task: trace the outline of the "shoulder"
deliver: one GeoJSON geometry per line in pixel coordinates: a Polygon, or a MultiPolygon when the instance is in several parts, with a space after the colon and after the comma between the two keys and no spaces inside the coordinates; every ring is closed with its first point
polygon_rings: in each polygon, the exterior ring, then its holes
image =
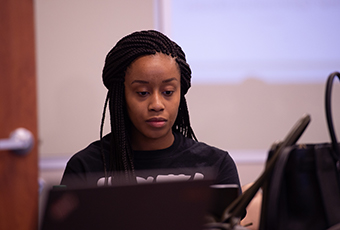
{"type": "Polygon", "coordinates": [[[235,168],[235,164],[234,161],[227,151],[221,149],[210,145],[203,142],[198,142],[189,138],[187,138],[180,134],[177,134],[179,139],[179,145],[177,149],[176,154],[181,155],[182,159],[186,159],[189,161],[204,162],[205,165],[209,165],[219,169],[224,168],[235,168]]]}
{"type": "Polygon", "coordinates": [[[230,154],[226,151],[221,149],[210,145],[203,142],[199,142],[189,138],[183,136],[183,135],[176,133],[178,139],[179,137],[179,151],[187,151],[193,153],[193,154],[206,155],[210,157],[223,158],[229,155],[230,154]]]}
{"type": "MultiPolygon", "coordinates": [[[[100,141],[98,140],[97,140],[88,145],[87,147],[81,150],[72,156],[67,163],[65,170],[65,173],[69,172],[78,173],[83,173],[101,171],[103,170],[103,159],[100,141]]],[[[108,151],[110,147],[109,139],[108,135],[103,138],[103,153],[108,156],[108,151]]]]}
{"type": "Polygon", "coordinates": [[[178,134],[180,139],[180,143],[178,148],[184,158],[191,162],[195,161],[197,165],[210,166],[216,171],[217,177],[216,182],[219,184],[236,184],[240,186],[240,184],[236,164],[228,152],[218,148],[202,142],[197,142],[191,139],[178,134]]]}
{"type": "Polygon", "coordinates": [[[67,164],[67,168],[68,167],[75,169],[75,167],[78,167],[78,170],[82,171],[86,171],[87,168],[94,163],[98,161],[101,161],[101,154],[100,141],[96,141],[94,142],[93,142],[85,148],[81,150],[72,156],[69,160],[67,164]]]}
{"type": "MultiPolygon", "coordinates": [[[[66,165],[62,179],[61,184],[69,186],[73,184],[77,184],[92,183],[96,179],[94,175],[99,176],[102,174],[104,165],[103,162],[103,158],[101,150],[101,145],[99,140],[97,140],[75,154],[70,158],[66,165]]],[[[108,155],[109,145],[109,141],[107,135],[103,140],[103,151],[105,155],[108,155]]]]}

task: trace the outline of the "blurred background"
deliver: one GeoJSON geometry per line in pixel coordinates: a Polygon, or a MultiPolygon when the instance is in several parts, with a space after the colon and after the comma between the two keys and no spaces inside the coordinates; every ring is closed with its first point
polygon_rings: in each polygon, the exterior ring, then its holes
{"type": "MultiPolygon", "coordinates": [[[[120,38],[137,30],[156,29],[166,34],[183,48],[193,72],[192,85],[187,97],[192,126],[199,140],[228,151],[236,162],[239,172],[242,186],[255,180],[261,174],[267,155],[267,151],[274,141],[283,139],[295,122],[305,113],[310,113],[312,121],[299,142],[310,143],[329,141],[324,112],[324,96],[325,80],[331,72],[340,71],[340,47],[338,43],[340,19],[337,14],[340,10],[340,2],[333,0],[306,0],[282,1],[260,0],[256,1],[244,0],[107,0],[96,1],[86,0],[34,0],[35,19],[38,95],[39,170],[42,183],[59,184],[67,160],[75,153],[99,138],[100,123],[106,92],[101,80],[101,74],[106,54],[120,38]]],[[[333,88],[333,113],[336,130],[340,133],[340,109],[339,105],[340,91],[340,83],[333,88]]],[[[109,132],[109,120],[106,119],[105,133],[109,132]]]]}

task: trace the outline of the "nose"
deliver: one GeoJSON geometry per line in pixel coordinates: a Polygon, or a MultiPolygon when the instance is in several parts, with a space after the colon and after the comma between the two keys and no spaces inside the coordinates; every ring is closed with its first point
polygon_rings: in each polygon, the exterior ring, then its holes
{"type": "Polygon", "coordinates": [[[163,111],[164,109],[164,105],[162,99],[163,99],[162,95],[159,94],[159,93],[155,93],[150,97],[149,110],[159,112],[159,111],[163,111]]]}

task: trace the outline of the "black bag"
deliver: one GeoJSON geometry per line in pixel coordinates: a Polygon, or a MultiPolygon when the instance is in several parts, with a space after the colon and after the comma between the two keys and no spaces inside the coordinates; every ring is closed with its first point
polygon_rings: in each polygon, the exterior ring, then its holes
{"type": "MultiPolygon", "coordinates": [[[[337,77],[340,79],[340,73],[336,72],[328,76],[326,87],[325,103],[327,123],[332,143],[308,144],[293,145],[285,147],[278,156],[275,166],[271,174],[264,184],[263,189],[263,197],[261,215],[260,230],[286,229],[310,230],[317,229],[328,229],[333,226],[333,229],[340,229],[340,145],[337,140],[334,130],[331,111],[331,91],[334,78],[337,77]]],[[[269,151],[268,160],[272,157],[274,152],[281,145],[279,144],[269,151]]]]}
{"type": "Polygon", "coordinates": [[[262,186],[263,194],[260,226],[260,230],[292,229],[296,230],[317,229],[340,230],[340,165],[339,161],[340,157],[340,145],[337,141],[334,130],[331,114],[331,92],[333,80],[337,75],[340,80],[340,73],[336,72],[328,77],[326,89],[326,111],[327,121],[332,143],[301,145],[295,145],[295,144],[307,127],[310,121],[310,117],[307,113],[299,119],[281,143],[273,145],[269,154],[265,169],[252,186],[227,207],[222,216],[222,222],[208,223],[204,229],[220,229],[229,230],[246,229],[238,224],[243,212],[253,198],[262,186]]]}

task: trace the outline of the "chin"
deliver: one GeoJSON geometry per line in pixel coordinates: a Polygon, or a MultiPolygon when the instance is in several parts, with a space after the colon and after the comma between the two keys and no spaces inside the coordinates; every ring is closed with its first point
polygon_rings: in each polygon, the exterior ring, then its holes
{"type": "Polygon", "coordinates": [[[164,138],[171,133],[172,135],[172,131],[168,132],[160,131],[158,132],[152,132],[146,133],[145,137],[147,137],[147,138],[156,140],[159,139],[164,138]]]}

